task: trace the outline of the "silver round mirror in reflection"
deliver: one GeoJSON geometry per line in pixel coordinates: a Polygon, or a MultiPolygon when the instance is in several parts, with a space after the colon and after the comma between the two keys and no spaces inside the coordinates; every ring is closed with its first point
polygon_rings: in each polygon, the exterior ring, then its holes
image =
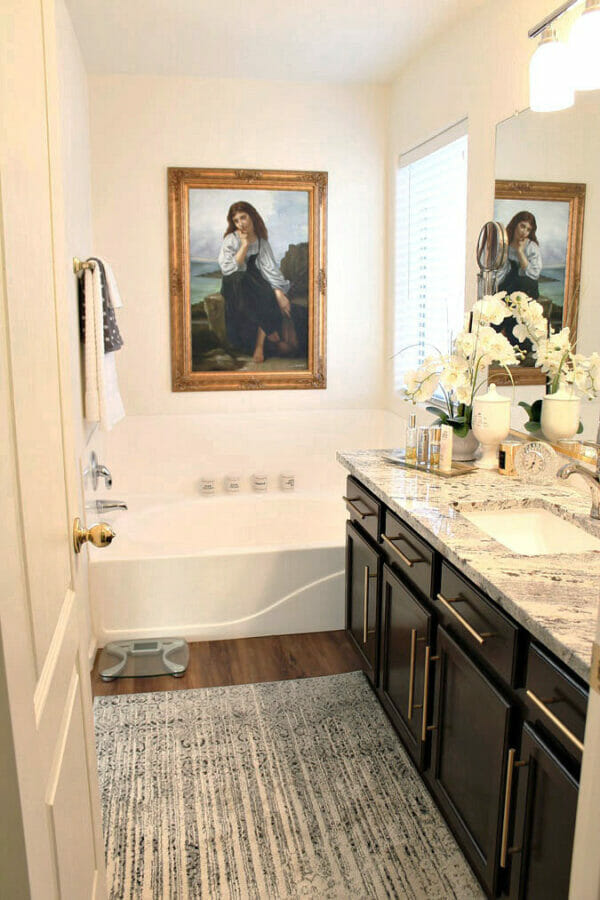
{"type": "Polygon", "coordinates": [[[501,222],[489,221],[481,229],[477,244],[476,256],[480,271],[478,278],[478,298],[491,294],[496,293],[497,274],[507,260],[509,241],[505,226],[501,222]]]}

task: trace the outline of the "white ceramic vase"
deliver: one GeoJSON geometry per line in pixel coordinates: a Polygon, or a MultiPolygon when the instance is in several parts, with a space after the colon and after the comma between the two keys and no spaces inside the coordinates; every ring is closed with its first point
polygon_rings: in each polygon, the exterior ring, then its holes
{"type": "Polygon", "coordinates": [[[542,400],[541,423],[541,429],[546,439],[554,443],[562,439],[572,438],[578,431],[580,421],[581,399],[573,393],[571,388],[561,384],[557,392],[545,395],[542,400]]]}
{"type": "Polygon", "coordinates": [[[470,429],[465,437],[457,437],[455,433],[453,434],[452,453],[452,459],[461,462],[474,460],[478,444],[478,440],[470,429]]]}
{"type": "Polygon", "coordinates": [[[491,384],[487,393],[476,397],[473,402],[472,425],[473,433],[480,443],[481,453],[474,464],[480,468],[492,470],[498,468],[498,450],[500,442],[506,438],[510,429],[510,398],[497,393],[496,384],[491,384]]]}

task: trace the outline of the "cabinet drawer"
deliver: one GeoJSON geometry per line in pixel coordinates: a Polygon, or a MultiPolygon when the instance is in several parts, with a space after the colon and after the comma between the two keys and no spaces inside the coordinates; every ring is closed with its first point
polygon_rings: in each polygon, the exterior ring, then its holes
{"type": "Polygon", "coordinates": [[[532,642],[528,652],[525,692],[529,721],[536,723],[560,742],[570,754],[580,760],[581,754],[580,745],[583,741],[588,698],[588,691],[581,686],[537,645],[532,642]]]}
{"type": "Polygon", "coordinates": [[[351,519],[359,524],[362,529],[376,541],[378,541],[382,520],[382,504],[362,485],[352,477],[347,477],[346,492],[344,500],[351,519]]]}
{"type": "Polygon", "coordinates": [[[409,581],[414,585],[429,599],[433,596],[434,551],[426,542],[416,535],[414,531],[386,508],[383,528],[381,538],[383,547],[391,563],[406,576],[409,581]]]}
{"type": "Polygon", "coordinates": [[[438,615],[443,624],[465,644],[476,651],[479,657],[495,670],[509,685],[513,686],[517,651],[518,626],[507,617],[470,583],[444,562],[442,566],[441,588],[436,600],[438,615]]]}

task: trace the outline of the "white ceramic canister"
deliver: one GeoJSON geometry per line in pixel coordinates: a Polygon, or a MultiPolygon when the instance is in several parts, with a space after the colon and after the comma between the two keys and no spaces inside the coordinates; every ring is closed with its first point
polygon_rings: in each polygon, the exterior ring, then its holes
{"type": "Polygon", "coordinates": [[[498,469],[498,451],[500,442],[506,438],[510,429],[510,413],[511,399],[498,393],[495,384],[491,384],[487,393],[476,397],[473,402],[472,429],[481,446],[481,456],[475,462],[475,466],[486,469],[498,469]]]}
{"type": "Polygon", "coordinates": [[[286,472],[282,472],[279,477],[281,491],[293,491],[295,488],[295,477],[293,473],[286,472]]]}
{"type": "Polygon", "coordinates": [[[268,478],[267,474],[258,472],[259,473],[253,473],[251,481],[252,483],[253,490],[259,492],[263,492],[267,491],[268,487],[268,478]]]}

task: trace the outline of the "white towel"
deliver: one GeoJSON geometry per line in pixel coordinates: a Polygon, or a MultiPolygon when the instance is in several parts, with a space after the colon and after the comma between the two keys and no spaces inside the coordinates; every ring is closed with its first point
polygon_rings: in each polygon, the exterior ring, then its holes
{"type": "MultiPolygon", "coordinates": [[[[104,353],[103,308],[99,266],[95,265],[84,270],[85,320],[85,418],[89,421],[98,421],[102,430],[108,431],[126,415],[119,390],[114,352],[104,353]]],[[[113,306],[121,307],[122,303],[112,271],[103,261],[113,306]]]]}

